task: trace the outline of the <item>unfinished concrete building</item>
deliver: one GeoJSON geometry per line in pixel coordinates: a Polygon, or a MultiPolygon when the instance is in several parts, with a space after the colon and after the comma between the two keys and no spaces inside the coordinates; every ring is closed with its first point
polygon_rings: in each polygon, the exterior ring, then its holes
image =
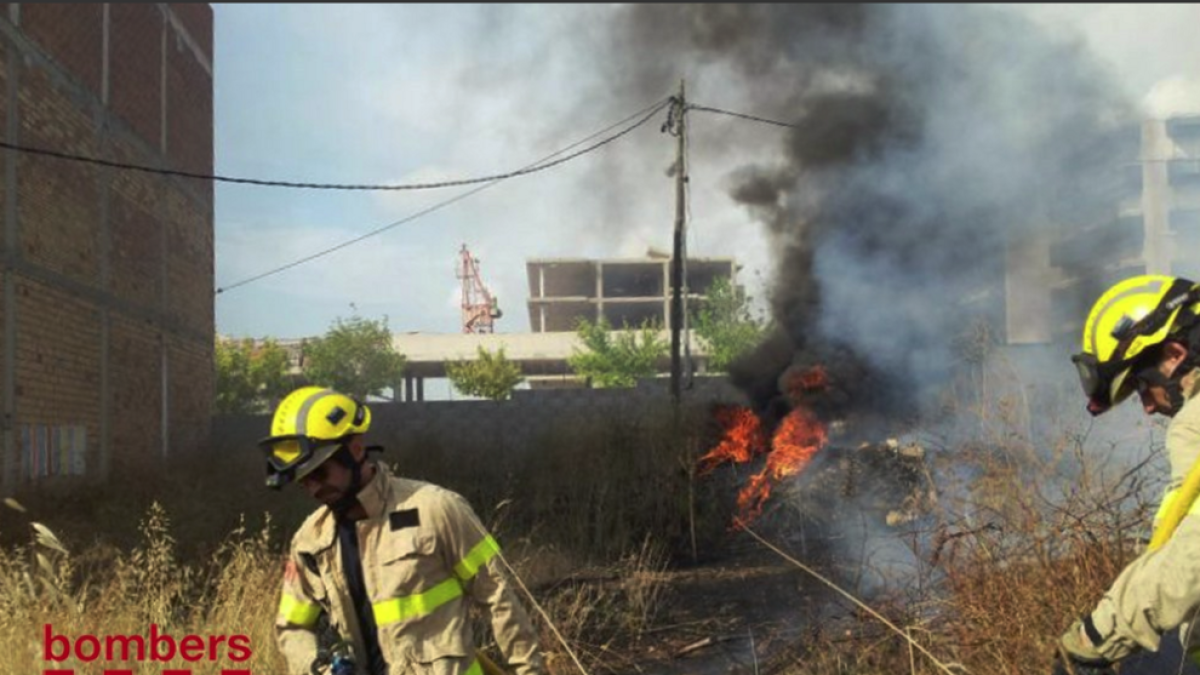
{"type": "Polygon", "coordinates": [[[1113,188],[1118,211],[1088,226],[1059,230],[1046,248],[1046,264],[1054,269],[1047,277],[1051,291],[1043,311],[1054,319],[1038,322],[1051,330],[1035,336],[1039,340],[1062,339],[1074,341],[1085,317],[1079,315],[1078,307],[1088,307],[1104,290],[1121,279],[1138,274],[1169,274],[1200,280],[1200,116],[1183,116],[1160,120],[1148,120],[1129,130],[1128,162],[1120,167],[1113,188]]]}
{"type": "MultiPolygon", "coordinates": [[[[580,318],[596,322],[604,319],[615,329],[631,329],[650,324],[670,330],[671,258],[652,256],[639,259],[533,259],[526,262],[530,292],[527,302],[532,332],[539,333],[574,331],[580,318]]],[[[686,297],[689,302],[702,300],[716,278],[736,279],[737,266],[733,258],[693,258],[686,261],[686,297]]]]}

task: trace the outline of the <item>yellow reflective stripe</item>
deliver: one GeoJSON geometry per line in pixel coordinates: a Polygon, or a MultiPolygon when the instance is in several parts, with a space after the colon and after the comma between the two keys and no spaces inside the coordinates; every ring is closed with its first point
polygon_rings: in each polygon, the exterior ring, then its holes
{"type": "MultiPolygon", "coordinates": [[[[1167,491],[1154,518],[1155,527],[1159,523],[1172,506],[1179,493],[1179,488],[1174,488],[1167,491]]],[[[1188,511],[1188,515],[1196,515],[1200,514],[1200,498],[1191,505],[1188,511]]]]}
{"type": "Polygon", "coordinates": [[[457,579],[451,578],[422,593],[379,602],[372,605],[373,612],[377,625],[381,626],[426,615],[432,612],[444,604],[462,595],[462,588],[457,579]]]}
{"type": "Polygon", "coordinates": [[[474,577],[480,568],[499,552],[499,547],[496,541],[490,536],[486,536],[479,544],[475,546],[465,558],[455,565],[454,570],[456,575],[465,582],[474,577]]]}
{"type": "Polygon", "coordinates": [[[464,675],[484,675],[484,671],[480,662],[477,658],[465,672],[464,675]]]}
{"type": "Polygon", "coordinates": [[[320,615],[321,609],[319,605],[305,602],[285,592],[281,598],[278,615],[288,623],[307,628],[314,627],[320,615]]]}

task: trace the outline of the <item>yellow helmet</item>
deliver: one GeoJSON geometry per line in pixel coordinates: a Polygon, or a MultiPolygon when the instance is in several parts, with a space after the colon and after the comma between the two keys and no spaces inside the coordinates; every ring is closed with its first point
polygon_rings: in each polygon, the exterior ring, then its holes
{"type": "Polygon", "coordinates": [[[1164,275],[1140,275],[1119,282],[1106,291],[1092,307],[1083,330],[1082,352],[1073,356],[1085,394],[1089,399],[1088,410],[1095,416],[1124,401],[1136,388],[1136,384],[1130,376],[1136,362],[1152,348],[1173,337],[1181,338],[1184,330],[1192,325],[1200,311],[1200,286],[1188,280],[1164,275]]]}
{"type": "Polygon", "coordinates": [[[299,480],[324,462],[340,449],[351,436],[364,433],[370,428],[371,416],[369,408],[353,398],[330,389],[314,386],[307,386],[294,391],[281,401],[274,414],[270,436],[260,441],[258,445],[265,453],[268,465],[267,486],[277,488],[293,480],[299,480]]]}

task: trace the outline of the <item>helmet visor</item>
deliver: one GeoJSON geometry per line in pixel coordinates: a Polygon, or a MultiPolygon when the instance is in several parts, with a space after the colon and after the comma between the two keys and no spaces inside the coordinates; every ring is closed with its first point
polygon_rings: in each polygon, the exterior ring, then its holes
{"type": "Polygon", "coordinates": [[[1083,391],[1088,400],[1087,410],[1093,415],[1102,414],[1124,400],[1133,392],[1135,383],[1127,378],[1132,364],[1127,361],[1120,361],[1101,363],[1093,354],[1081,353],[1072,356],[1072,361],[1076,367],[1083,391]]]}
{"type": "Polygon", "coordinates": [[[326,447],[340,445],[344,439],[321,440],[301,435],[285,435],[267,438],[259,442],[259,446],[266,456],[269,468],[272,472],[281,473],[292,471],[310,460],[321,449],[326,447]]]}

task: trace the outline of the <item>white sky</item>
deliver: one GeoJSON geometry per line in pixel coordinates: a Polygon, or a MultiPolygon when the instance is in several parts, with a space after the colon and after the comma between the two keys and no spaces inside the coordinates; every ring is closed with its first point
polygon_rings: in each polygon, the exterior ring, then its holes
{"type": "MultiPolygon", "coordinates": [[[[215,147],[217,173],[231,176],[341,183],[396,183],[476,176],[509,171],[562,148],[634,112],[580,99],[604,90],[588,63],[593,34],[584,29],[614,9],[604,5],[216,5],[215,10],[215,147]]],[[[393,331],[459,332],[457,252],[465,242],[481,260],[484,277],[506,313],[496,326],[499,333],[528,331],[526,258],[640,256],[650,246],[669,251],[674,205],[673,181],[664,173],[674,155],[674,140],[660,132],[660,118],[600,151],[537,175],[512,179],[436,213],[303,265],[216,296],[217,331],[229,335],[291,337],[322,334],[336,318],[358,312],[371,319],[386,316],[393,331]],[[622,164],[635,147],[640,166],[622,164]]],[[[301,191],[216,184],[216,283],[221,288],[377,229],[460,193],[463,188],[407,193],[301,191]]],[[[1065,37],[1074,36],[1113,70],[1128,95],[1155,116],[1200,109],[1200,5],[1013,5],[1065,37]]],[[[769,273],[769,245],[746,214],[734,206],[722,188],[726,172],[753,157],[762,161],[776,143],[770,127],[750,124],[738,130],[725,166],[692,164],[690,253],[694,256],[736,256],[745,266],[742,279],[761,297],[759,276],[769,273]]],[[[700,73],[687,84],[692,102],[722,107],[735,100],[700,73]]]]}

